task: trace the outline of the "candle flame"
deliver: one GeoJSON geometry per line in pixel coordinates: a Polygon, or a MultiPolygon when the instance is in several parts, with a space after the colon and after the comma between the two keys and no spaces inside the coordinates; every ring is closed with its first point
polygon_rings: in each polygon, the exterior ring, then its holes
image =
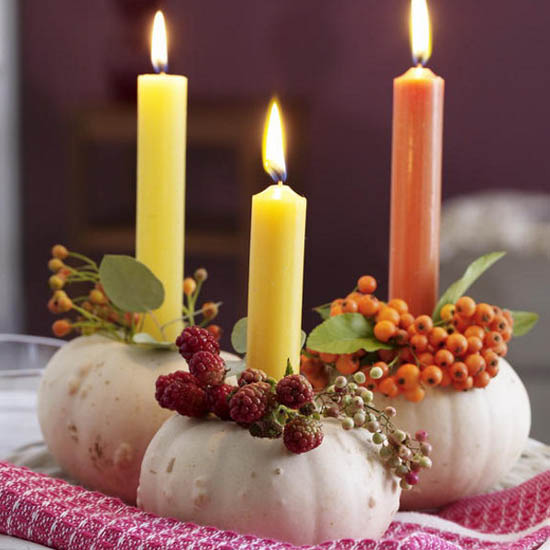
{"type": "Polygon", "coordinates": [[[415,64],[419,64],[423,65],[427,62],[431,55],[432,49],[431,28],[428,8],[426,0],[411,0],[411,6],[410,29],[412,54],[415,64]]]}
{"type": "Polygon", "coordinates": [[[285,138],[279,106],[275,98],[270,103],[267,116],[263,139],[263,164],[265,170],[275,182],[282,182],[286,181],[285,145],[285,138]]]}
{"type": "Polygon", "coordinates": [[[159,9],[154,16],[153,28],[151,42],[151,59],[155,72],[166,72],[168,63],[167,56],[167,38],[166,27],[163,14],[159,9]]]}

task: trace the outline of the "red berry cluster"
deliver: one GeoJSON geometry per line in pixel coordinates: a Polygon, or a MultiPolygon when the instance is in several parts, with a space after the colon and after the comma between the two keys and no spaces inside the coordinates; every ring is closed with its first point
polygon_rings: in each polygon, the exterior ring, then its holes
{"type": "Polygon", "coordinates": [[[183,357],[188,360],[189,372],[179,371],[166,375],[159,376],[156,382],[156,399],[162,407],[177,411],[181,415],[192,417],[203,417],[212,412],[221,419],[225,420],[229,419],[229,399],[234,387],[224,383],[226,371],[224,360],[219,356],[219,345],[210,332],[203,328],[192,326],[184,329],[177,339],[176,343],[183,357]]]}
{"type": "Polygon", "coordinates": [[[512,337],[514,321],[510,312],[486,303],[477,303],[467,295],[459,298],[455,304],[446,304],[440,312],[441,320],[435,323],[429,315],[421,315],[416,317],[409,312],[408,304],[402,299],[393,299],[386,303],[378,300],[374,294],[377,284],[373,276],[359,277],[356,290],[343,299],[334,300],[330,305],[330,317],[352,312],[361,314],[372,323],[374,337],[391,348],[378,351],[376,357],[361,350],[352,354],[339,354],[321,353],[308,349],[302,357],[301,369],[318,390],[327,385],[333,369],[346,376],[362,370],[366,377],[365,387],[373,391],[377,391],[389,397],[401,395],[413,402],[421,401],[425,396],[426,387],[450,387],[458,391],[484,387],[498,374],[499,358],[506,355],[508,342],[512,337]]]}

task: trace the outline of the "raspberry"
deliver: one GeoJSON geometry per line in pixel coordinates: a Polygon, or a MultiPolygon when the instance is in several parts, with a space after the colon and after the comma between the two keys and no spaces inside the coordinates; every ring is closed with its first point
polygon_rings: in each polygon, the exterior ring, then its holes
{"type": "Polygon", "coordinates": [[[189,370],[197,379],[200,385],[205,386],[216,386],[223,383],[225,376],[225,361],[218,355],[216,355],[208,351],[199,351],[194,354],[189,361],[189,370]]]}
{"type": "Polygon", "coordinates": [[[298,454],[313,450],[321,444],[324,436],[322,430],[322,426],[320,422],[309,418],[297,417],[286,424],[284,428],[283,439],[285,445],[289,451],[298,454]]]}
{"type": "Polygon", "coordinates": [[[257,369],[248,368],[243,371],[240,376],[238,381],[238,385],[242,387],[242,386],[256,382],[262,382],[266,380],[267,376],[265,372],[261,370],[257,369]]]}
{"type": "Polygon", "coordinates": [[[229,398],[231,394],[235,389],[232,385],[225,384],[211,387],[207,390],[208,395],[210,411],[222,420],[230,420],[230,415],[229,398]]]}
{"type": "Polygon", "coordinates": [[[255,382],[241,387],[232,397],[229,402],[231,418],[238,423],[249,424],[261,419],[267,411],[271,402],[271,386],[265,382],[255,382]]]}
{"type": "Polygon", "coordinates": [[[181,415],[193,417],[200,417],[205,416],[208,412],[208,399],[206,391],[200,387],[198,381],[192,374],[180,370],[170,374],[161,376],[156,380],[156,392],[155,396],[161,407],[176,411],[181,415]]]}
{"type": "Polygon", "coordinates": [[[176,340],[176,345],[179,349],[180,354],[188,361],[196,352],[203,351],[207,351],[219,356],[220,348],[219,344],[213,335],[208,331],[206,329],[195,326],[190,326],[185,328],[176,340]]]}
{"type": "Polygon", "coordinates": [[[311,383],[302,375],[294,374],[286,376],[279,381],[276,387],[277,399],[282,404],[292,408],[299,408],[313,400],[313,389],[311,383]]]}

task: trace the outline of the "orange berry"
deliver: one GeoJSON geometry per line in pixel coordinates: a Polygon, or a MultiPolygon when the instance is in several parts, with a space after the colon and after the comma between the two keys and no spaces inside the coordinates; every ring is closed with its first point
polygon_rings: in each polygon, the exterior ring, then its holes
{"type": "Polygon", "coordinates": [[[475,376],[481,372],[486,369],[486,364],[485,359],[478,353],[474,353],[476,354],[471,354],[466,357],[465,361],[468,371],[469,375],[475,376]]]}
{"type": "Polygon", "coordinates": [[[495,331],[501,332],[501,333],[509,328],[509,325],[507,320],[505,316],[503,315],[496,315],[490,325],[490,330],[495,331]]]}
{"type": "Polygon", "coordinates": [[[358,305],[356,301],[350,299],[346,299],[342,304],[342,309],[344,313],[356,313],[358,310],[358,305]]]}
{"type": "Polygon", "coordinates": [[[311,356],[317,358],[315,357],[319,357],[320,353],[310,348],[305,348],[307,353],[311,356]]]}
{"type": "Polygon", "coordinates": [[[415,365],[411,363],[406,363],[398,368],[396,372],[395,377],[396,382],[399,387],[406,391],[415,389],[418,385],[419,380],[420,376],[420,372],[419,368],[415,365]]]}
{"type": "Polygon", "coordinates": [[[470,326],[470,324],[468,320],[458,315],[455,315],[452,321],[452,326],[454,327],[455,331],[456,332],[465,333],[466,329],[470,326]]]}
{"type": "Polygon", "coordinates": [[[485,372],[487,372],[491,378],[493,378],[497,375],[499,371],[499,367],[498,363],[495,365],[488,365],[485,372]]]}
{"type": "Polygon", "coordinates": [[[400,315],[398,311],[388,306],[384,306],[379,312],[376,318],[377,322],[382,321],[391,321],[394,325],[398,325],[400,321],[400,315]]]}
{"type": "Polygon", "coordinates": [[[513,329],[509,327],[507,329],[501,332],[502,337],[504,341],[505,342],[509,342],[511,339],[513,335],[513,329]]]}
{"type": "Polygon", "coordinates": [[[478,303],[476,307],[474,315],[475,322],[480,325],[487,325],[491,323],[495,317],[495,313],[492,306],[486,303],[478,303]]]}
{"type": "Polygon", "coordinates": [[[454,362],[454,355],[447,349],[439,349],[435,354],[434,359],[436,364],[440,367],[447,367],[451,366],[454,362]]]}
{"type": "Polygon", "coordinates": [[[482,340],[482,342],[485,336],[485,331],[482,326],[476,325],[471,325],[466,328],[464,334],[466,338],[472,337],[476,337],[482,340]]]}
{"type": "Polygon", "coordinates": [[[410,344],[415,353],[420,353],[426,350],[428,346],[428,338],[423,334],[415,334],[410,340],[410,344]]]}
{"type": "Polygon", "coordinates": [[[462,362],[456,362],[450,367],[449,371],[450,377],[455,381],[459,381],[464,380],[469,376],[467,365],[462,362]]]}
{"type": "Polygon", "coordinates": [[[492,350],[483,350],[481,354],[485,361],[487,367],[487,371],[490,367],[498,367],[499,361],[499,356],[492,350]]]}
{"type": "Polygon", "coordinates": [[[325,353],[321,353],[320,352],[319,357],[324,363],[334,363],[338,358],[338,354],[325,353]]]}
{"type": "Polygon", "coordinates": [[[370,294],[374,293],[377,287],[377,282],[375,278],[369,275],[365,275],[360,277],[357,282],[357,286],[360,292],[364,294],[370,294]]]}
{"type": "Polygon", "coordinates": [[[401,315],[408,313],[408,305],[404,300],[396,298],[394,298],[388,302],[388,306],[396,310],[401,315]]]}
{"type": "Polygon", "coordinates": [[[335,305],[331,306],[330,314],[331,318],[332,316],[336,316],[341,314],[344,313],[342,306],[339,304],[337,305],[335,305]]]}
{"type": "Polygon", "coordinates": [[[501,357],[505,357],[507,355],[508,349],[508,348],[507,344],[503,341],[502,343],[493,348],[494,351],[497,355],[501,357]]]}
{"type": "Polygon", "coordinates": [[[399,388],[395,381],[391,376],[382,380],[378,385],[378,391],[387,397],[391,398],[396,397],[399,393],[399,388]]]}
{"type": "Polygon", "coordinates": [[[414,323],[408,327],[407,330],[408,334],[410,338],[416,334],[417,334],[417,331],[415,326],[414,323]]]}
{"type": "Polygon", "coordinates": [[[456,313],[461,317],[465,318],[469,318],[473,316],[476,310],[476,302],[470,297],[466,296],[462,296],[462,297],[458,299],[455,305],[456,313]]]}
{"type": "Polygon", "coordinates": [[[486,387],[489,383],[491,378],[487,371],[483,371],[474,377],[474,386],[477,388],[482,388],[486,387]]]}
{"type": "Polygon", "coordinates": [[[223,335],[223,331],[221,327],[215,324],[211,324],[207,326],[206,325],[206,330],[212,334],[217,341],[219,341],[223,335]]]}
{"type": "Polygon", "coordinates": [[[402,315],[401,313],[399,325],[404,329],[408,329],[410,326],[414,324],[415,319],[413,315],[409,313],[403,313],[402,315]]]}
{"type": "Polygon", "coordinates": [[[492,331],[486,334],[484,342],[486,346],[490,348],[494,348],[504,342],[502,336],[499,332],[495,331],[492,331]]]}
{"type": "Polygon", "coordinates": [[[434,356],[432,353],[428,352],[423,352],[418,356],[418,360],[420,364],[420,369],[425,368],[431,365],[433,365],[434,361],[434,356]]]}
{"type": "Polygon", "coordinates": [[[419,402],[423,400],[425,396],[425,390],[420,386],[416,386],[416,387],[410,390],[404,392],[404,396],[407,400],[415,403],[419,402]]]}
{"type": "Polygon", "coordinates": [[[443,374],[442,369],[435,365],[431,365],[422,371],[421,376],[421,381],[427,385],[434,387],[440,384],[443,378],[443,374]]]}
{"type": "Polygon", "coordinates": [[[377,339],[383,342],[389,341],[395,334],[397,330],[395,324],[388,320],[383,320],[378,322],[377,322],[374,328],[374,334],[377,339]]]}
{"type": "Polygon", "coordinates": [[[358,300],[358,308],[360,313],[368,317],[373,316],[377,314],[380,308],[380,303],[377,298],[371,295],[366,295],[358,300]]]}
{"type": "Polygon", "coordinates": [[[189,296],[193,294],[197,286],[196,280],[192,279],[194,278],[188,277],[184,279],[183,284],[183,291],[185,295],[189,296]]]}
{"type": "Polygon", "coordinates": [[[363,297],[363,294],[360,293],[356,291],[353,291],[346,296],[346,300],[352,300],[357,301],[363,297]]]}
{"type": "Polygon", "coordinates": [[[69,253],[66,247],[62,245],[58,244],[54,246],[53,245],[51,252],[53,257],[62,260],[66,259],[68,257],[69,253]]]}
{"type": "Polygon", "coordinates": [[[328,385],[329,379],[329,375],[328,371],[322,363],[315,359],[306,357],[301,361],[300,368],[301,374],[305,376],[313,386],[314,390],[318,391],[323,389],[328,385]]]}
{"type": "Polygon", "coordinates": [[[444,305],[440,312],[441,319],[445,321],[451,321],[455,313],[455,305],[453,304],[447,304],[445,305],[444,305]]]}
{"type": "Polygon", "coordinates": [[[407,344],[409,340],[409,336],[407,331],[403,329],[397,329],[395,336],[394,335],[393,340],[397,346],[403,346],[407,344]]]}
{"type": "Polygon", "coordinates": [[[352,374],[358,370],[359,366],[358,362],[352,355],[348,354],[343,354],[338,357],[335,365],[337,370],[343,375],[347,375],[352,374]]]}
{"type": "Polygon", "coordinates": [[[474,383],[474,381],[473,377],[469,376],[468,376],[464,379],[455,381],[453,384],[454,389],[458,391],[466,391],[472,388],[474,383]]]}
{"type": "Polygon", "coordinates": [[[414,324],[417,332],[421,334],[428,334],[432,330],[433,326],[433,322],[431,318],[427,315],[422,315],[417,317],[414,324]]]}
{"type": "Polygon", "coordinates": [[[446,344],[446,348],[452,353],[456,356],[460,356],[466,353],[468,346],[468,342],[466,338],[463,334],[458,333],[454,333],[447,338],[446,344]]]}
{"type": "Polygon", "coordinates": [[[104,293],[101,290],[97,289],[92,289],[89,294],[89,298],[91,303],[93,304],[100,305],[106,304],[108,300],[104,293]]]}
{"type": "Polygon", "coordinates": [[[445,370],[442,370],[442,379],[440,383],[440,387],[447,387],[451,385],[453,381],[447,369],[443,369],[445,370]]]}
{"type": "Polygon", "coordinates": [[[52,330],[53,334],[57,337],[63,337],[69,334],[72,330],[72,325],[69,319],[63,319],[55,321],[52,325],[52,330]]]}
{"type": "Polygon", "coordinates": [[[434,327],[430,332],[428,337],[430,345],[432,345],[435,349],[444,347],[448,337],[449,336],[446,330],[441,327],[434,327]]]}
{"type": "Polygon", "coordinates": [[[331,303],[331,307],[340,306],[341,306],[344,301],[344,299],[339,298],[334,300],[331,303]]]}
{"type": "Polygon", "coordinates": [[[483,341],[479,338],[475,336],[471,336],[467,338],[468,346],[467,352],[470,354],[479,352],[482,350],[483,346],[483,341]]]}
{"type": "Polygon", "coordinates": [[[218,306],[216,303],[212,302],[205,302],[202,307],[202,313],[205,319],[211,320],[211,319],[215,318],[218,314],[218,306]]]}

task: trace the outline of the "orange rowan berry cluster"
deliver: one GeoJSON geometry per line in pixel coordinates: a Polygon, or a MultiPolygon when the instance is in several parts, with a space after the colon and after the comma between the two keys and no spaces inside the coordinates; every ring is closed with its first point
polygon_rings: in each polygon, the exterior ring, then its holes
{"type": "Polygon", "coordinates": [[[507,344],[512,337],[514,321],[510,312],[486,303],[476,303],[471,297],[463,296],[454,304],[446,304],[440,312],[441,320],[435,323],[429,315],[414,316],[409,311],[407,303],[401,299],[392,299],[386,303],[377,299],[374,294],[377,284],[373,277],[367,275],[359,278],[356,290],[344,298],[335,300],[330,305],[330,317],[348,313],[360,313],[371,322],[375,339],[391,347],[368,354],[362,350],[349,354],[338,355],[318,352],[308,349],[302,357],[302,372],[311,379],[314,387],[328,383],[332,373],[346,375],[361,371],[366,377],[365,388],[392,398],[401,395],[414,403],[424,399],[427,387],[449,387],[457,391],[486,387],[499,370],[499,358],[507,355],[507,344]]]}
{"type": "MultiPolygon", "coordinates": [[[[134,334],[141,331],[144,314],[126,311],[121,309],[109,299],[101,283],[98,265],[91,259],[84,255],[68,250],[65,246],[58,244],[51,249],[52,256],[48,263],[48,268],[53,273],[49,279],[49,286],[54,292],[48,302],[48,310],[55,315],[71,313],[73,318],[66,317],[55,321],[52,325],[52,331],[56,337],[64,337],[74,332],[87,335],[97,332],[107,333],[113,338],[131,343],[134,334]],[[78,294],[72,297],[68,296],[68,288],[71,284],[78,294]],[[72,260],[70,266],[65,260],[72,260]]],[[[202,284],[208,277],[207,271],[202,268],[196,271],[193,278],[186,278],[183,283],[183,291],[187,304],[182,307],[182,317],[187,325],[194,325],[197,316],[202,315],[201,327],[206,325],[207,330],[217,339],[221,339],[222,333],[220,326],[209,323],[218,315],[219,303],[205,302],[200,310],[195,310],[195,303],[198,298],[202,284]]]]}

